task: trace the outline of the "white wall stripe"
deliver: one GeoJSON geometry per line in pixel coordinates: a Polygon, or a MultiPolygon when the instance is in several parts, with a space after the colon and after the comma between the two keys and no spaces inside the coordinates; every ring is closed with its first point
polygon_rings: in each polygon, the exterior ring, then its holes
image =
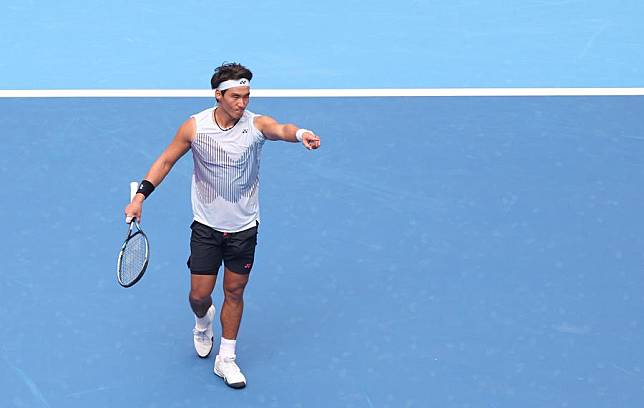
{"type": "MultiPolygon", "coordinates": [[[[644,95],[644,88],[634,87],[630,88],[456,88],[378,89],[251,89],[252,97],[438,97],[471,96],[640,96],[644,95]]],[[[61,89],[57,90],[0,90],[0,98],[36,98],[125,97],[213,97],[213,90],[185,89],[61,89]]]]}

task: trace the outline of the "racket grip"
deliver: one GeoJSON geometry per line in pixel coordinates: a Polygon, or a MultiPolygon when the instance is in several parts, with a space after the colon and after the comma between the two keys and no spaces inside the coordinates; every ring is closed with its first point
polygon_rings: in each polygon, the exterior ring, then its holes
{"type": "Polygon", "coordinates": [[[132,201],[138,190],[139,183],[135,181],[131,181],[133,182],[130,182],[130,201],[132,201]]]}
{"type": "MultiPolygon", "coordinates": [[[[130,202],[132,201],[138,190],[139,183],[135,181],[131,181],[133,182],[130,182],[130,202]]],[[[128,216],[127,215],[125,221],[128,225],[129,224],[131,223],[134,217],[128,216]]]]}

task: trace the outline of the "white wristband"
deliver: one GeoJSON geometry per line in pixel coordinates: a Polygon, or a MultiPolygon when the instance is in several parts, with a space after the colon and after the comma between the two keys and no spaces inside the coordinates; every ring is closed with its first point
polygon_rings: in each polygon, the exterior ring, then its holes
{"type": "Polygon", "coordinates": [[[302,141],[303,137],[303,133],[307,132],[312,133],[314,133],[313,132],[307,129],[305,129],[301,128],[296,131],[296,139],[300,142],[302,141]]]}

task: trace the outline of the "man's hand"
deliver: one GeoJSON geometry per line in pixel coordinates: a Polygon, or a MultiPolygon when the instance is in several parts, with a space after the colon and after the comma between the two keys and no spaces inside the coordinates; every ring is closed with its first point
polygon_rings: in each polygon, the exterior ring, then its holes
{"type": "Polygon", "coordinates": [[[320,138],[311,132],[307,131],[302,134],[302,142],[305,147],[310,150],[318,149],[320,146],[320,138]]]}
{"type": "Polygon", "coordinates": [[[125,211],[126,218],[125,222],[129,224],[133,220],[131,219],[135,218],[141,223],[142,205],[145,198],[141,193],[137,193],[134,197],[132,201],[126,206],[125,211]]]}

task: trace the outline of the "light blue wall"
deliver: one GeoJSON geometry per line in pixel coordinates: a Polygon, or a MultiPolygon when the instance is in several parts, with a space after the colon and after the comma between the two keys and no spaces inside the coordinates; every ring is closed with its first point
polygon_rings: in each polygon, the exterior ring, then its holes
{"type": "Polygon", "coordinates": [[[644,26],[640,21],[644,13],[644,3],[640,1],[558,0],[489,1],[461,0],[340,1],[332,0],[313,2],[286,0],[250,1],[131,1],[64,0],[60,2],[44,1],[5,2],[0,10],[0,23],[3,33],[0,37],[0,89],[107,88],[207,88],[213,68],[224,61],[240,61],[256,71],[255,87],[267,88],[456,87],[590,87],[595,86],[632,87],[644,85],[644,26]]]}

